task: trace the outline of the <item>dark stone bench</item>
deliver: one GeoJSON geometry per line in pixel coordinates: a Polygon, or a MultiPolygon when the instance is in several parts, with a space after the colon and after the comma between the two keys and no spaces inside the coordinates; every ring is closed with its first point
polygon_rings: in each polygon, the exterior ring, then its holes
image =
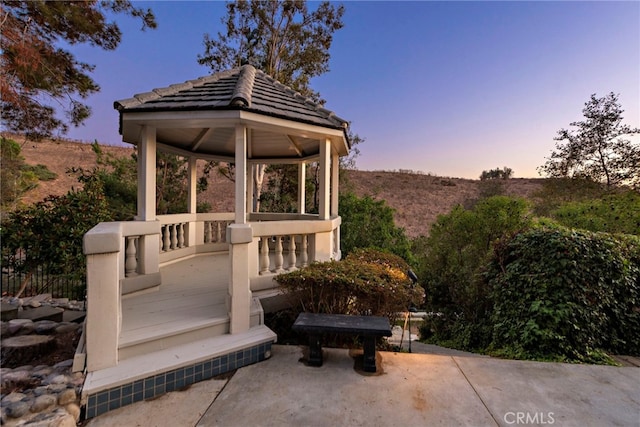
{"type": "Polygon", "coordinates": [[[375,316],[363,316],[328,314],[301,313],[293,324],[292,329],[296,331],[306,332],[309,337],[309,364],[313,366],[321,366],[323,362],[321,343],[321,334],[330,333],[356,335],[363,338],[364,356],[363,370],[367,372],[376,372],[376,360],[375,353],[376,337],[391,336],[392,334],[388,318],[375,316]]]}

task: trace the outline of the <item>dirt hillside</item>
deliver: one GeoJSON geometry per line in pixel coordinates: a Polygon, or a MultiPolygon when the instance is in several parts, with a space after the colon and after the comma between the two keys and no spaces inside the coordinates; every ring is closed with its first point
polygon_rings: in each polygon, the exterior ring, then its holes
{"type": "MultiPolygon", "coordinates": [[[[464,204],[480,195],[480,181],[474,180],[395,172],[361,171],[347,171],[347,180],[342,189],[350,189],[360,196],[368,195],[378,199],[386,200],[389,205],[396,210],[395,218],[396,224],[404,228],[409,236],[413,237],[428,233],[429,228],[439,215],[449,212],[455,204],[464,204]]],[[[34,142],[24,142],[18,137],[7,135],[22,144],[22,155],[27,163],[32,165],[43,164],[59,176],[54,180],[42,182],[22,199],[24,203],[32,203],[41,199],[50,194],[61,195],[66,193],[70,188],[78,186],[77,179],[66,171],[72,167],[92,168],[95,164],[95,156],[89,144],[65,140],[34,142]]],[[[213,174],[208,190],[198,196],[200,200],[210,202],[213,211],[223,212],[233,210],[233,183],[223,177],[213,174]]],[[[542,179],[512,179],[505,182],[505,193],[529,198],[541,185],[542,179]]],[[[118,156],[131,156],[133,148],[113,146],[103,146],[103,151],[118,156]]]]}

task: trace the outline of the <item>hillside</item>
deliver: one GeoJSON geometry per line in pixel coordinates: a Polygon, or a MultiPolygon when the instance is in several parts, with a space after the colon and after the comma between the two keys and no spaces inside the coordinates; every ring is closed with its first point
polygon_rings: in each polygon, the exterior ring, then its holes
{"type": "MultiPolygon", "coordinates": [[[[368,195],[378,199],[383,199],[396,210],[396,224],[405,228],[410,237],[427,234],[430,226],[436,219],[438,215],[449,212],[453,206],[467,202],[478,197],[480,180],[473,180],[394,172],[362,171],[347,171],[346,182],[341,189],[351,189],[360,196],[368,195]]],[[[22,154],[29,165],[43,164],[58,175],[57,179],[43,182],[24,197],[23,202],[32,203],[41,199],[50,194],[60,195],[66,193],[70,188],[79,186],[76,178],[66,173],[67,169],[71,167],[92,168],[95,164],[95,156],[90,145],[72,141],[60,140],[58,141],[28,142],[22,145],[22,154]]],[[[233,207],[233,183],[223,177],[214,174],[210,182],[209,189],[198,196],[200,200],[210,202],[213,211],[231,211],[233,207]]],[[[507,194],[529,197],[541,186],[542,179],[512,179],[505,182],[505,190],[507,194]]],[[[118,156],[129,156],[133,152],[132,148],[112,146],[103,146],[103,151],[118,156]]],[[[12,137],[21,143],[19,138],[12,137]]]]}

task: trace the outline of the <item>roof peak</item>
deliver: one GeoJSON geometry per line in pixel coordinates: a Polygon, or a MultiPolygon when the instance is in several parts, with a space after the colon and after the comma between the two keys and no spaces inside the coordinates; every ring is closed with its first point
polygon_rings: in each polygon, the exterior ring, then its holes
{"type": "Polygon", "coordinates": [[[149,110],[154,111],[166,110],[214,109],[245,109],[269,115],[273,115],[300,121],[312,122],[344,129],[348,128],[348,122],[338,117],[320,104],[278,81],[273,77],[249,64],[162,88],[156,88],[149,92],[136,94],[132,97],[114,102],[114,108],[121,112],[149,110]],[[278,108],[277,101],[270,100],[271,96],[264,91],[265,84],[288,98],[289,106],[282,109],[278,108]],[[203,97],[202,93],[209,93],[208,97],[203,97]],[[256,86],[256,80],[263,82],[256,86]]]}

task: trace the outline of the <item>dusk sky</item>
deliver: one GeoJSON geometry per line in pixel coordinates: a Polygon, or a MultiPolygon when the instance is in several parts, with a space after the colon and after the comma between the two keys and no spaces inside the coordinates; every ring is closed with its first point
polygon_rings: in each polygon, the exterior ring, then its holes
{"type": "MultiPolygon", "coordinates": [[[[592,93],[600,97],[612,92],[619,94],[626,124],[640,128],[640,2],[347,2],[343,28],[334,35],[329,72],[310,83],[327,102],[325,106],[351,122],[353,131],[364,139],[356,168],[363,170],[388,170],[409,169],[443,176],[478,178],[482,171],[505,166],[512,168],[516,177],[539,177],[535,168],[543,164],[553,148],[557,131],[582,118],[582,109],[592,93]]],[[[79,60],[97,65],[93,76],[103,90],[88,99],[94,114],[81,128],[72,128],[67,137],[118,145],[122,140],[118,132],[118,114],[113,108],[113,101],[209,74],[208,68],[197,64],[197,55],[203,52],[203,33],[214,35],[223,28],[220,20],[226,11],[224,2],[135,2],[136,7],[152,8],[159,26],[156,30],[139,31],[140,22],[124,16],[115,17],[123,33],[122,43],[116,51],[107,52],[88,46],[71,47],[79,60]]],[[[315,9],[318,3],[310,2],[309,7],[315,9]]]]}

